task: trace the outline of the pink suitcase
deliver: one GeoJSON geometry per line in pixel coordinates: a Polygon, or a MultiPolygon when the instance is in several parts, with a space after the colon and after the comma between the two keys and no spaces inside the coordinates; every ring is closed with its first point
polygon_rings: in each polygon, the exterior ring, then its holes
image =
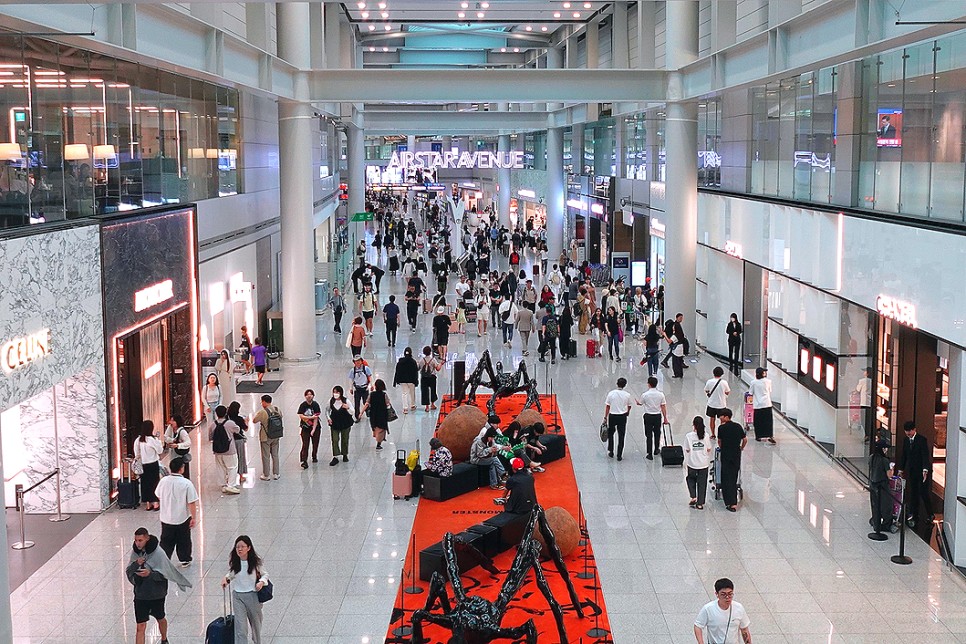
{"type": "Polygon", "coordinates": [[[405,450],[397,450],[397,457],[395,467],[392,476],[392,494],[394,499],[409,498],[412,494],[413,484],[412,477],[412,473],[405,464],[406,454],[405,450]],[[405,472],[404,474],[399,472],[405,472]]]}

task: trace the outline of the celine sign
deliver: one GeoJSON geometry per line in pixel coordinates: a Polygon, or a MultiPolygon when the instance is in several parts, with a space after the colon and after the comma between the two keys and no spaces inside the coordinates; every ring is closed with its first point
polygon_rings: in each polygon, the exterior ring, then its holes
{"type": "Polygon", "coordinates": [[[32,334],[5,342],[0,348],[0,359],[4,371],[9,374],[18,368],[43,358],[50,353],[50,329],[43,329],[32,334]]]}
{"type": "Polygon", "coordinates": [[[134,300],[134,308],[135,312],[140,312],[157,305],[174,297],[173,288],[173,281],[169,279],[145,288],[136,292],[134,300]]]}
{"type": "Polygon", "coordinates": [[[433,151],[415,152],[402,151],[393,153],[388,165],[388,169],[401,168],[405,170],[431,169],[479,168],[484,169],[501,168],[522,169],[524,165],[524,153],[520,151],[513,151],[504,153],[484,151],[472,152],[437,152],[433,151]]]}
{"type": "Polygon", "coordinates": [[[911,303],[899,300],[891,296],[881,294],[876,297],[876,306],[878,313],[884,317],[891,319],[899,323],[914,329],[918,327],[915,305],[911,303]]]}

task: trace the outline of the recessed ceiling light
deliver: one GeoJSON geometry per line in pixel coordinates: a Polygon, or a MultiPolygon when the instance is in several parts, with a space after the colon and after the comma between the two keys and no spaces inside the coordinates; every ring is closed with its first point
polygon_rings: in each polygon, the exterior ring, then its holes
{"type": "Polygon", "coordinates": [[[461,11],[457,13],[458,17],[459,18],[465,18],[465,13],[461,11]]]}
{"type": "Polygon", "coordinates": [[[514,53],[519,53],[520,51],[520,49],[519,48],[515,48],[513,49],[514,53]]]}
{"type": "Polygon", "coordinates": [[[564,2],[563,5],[564,8],[567,9],[571,8],[571,3],[569,2],[564,2]]]}
{"type": "Polygon", "coordinates": [[[501,53],[506,53],[506,48],[502,48],[500,49],[501,53]]]}
{"type": "Polygon", "coordinates": [[[386,4],[385,2],[381,2],[377,5],[381,9],[385,9],[387,5],[386,4]]]}
{"type": "Polygon", "coordinates": [[[376,50],[376,48],[374,46],[370,46],[369,51],[371,52],[375,52],[376,50]]]}
{"type": "Polygon", "coordinates": [[[485,16],[484,12],[481,11],[477,13],[477,17],[481,19],[485,16]]]}
{"type": "Polygon", "coordinates": [[[389,47],[383,47],[383,51],[386,52],[390,51],[389,50],[389,47]]]}
{"type": "Polygon", "coordinates": [[[385,25],[384,27],[385,31],[391,31],[392,27],[389,25],[385,25]]]}
{"type": "Polygon", "coordinates": [[[580,18],[580,15],[582,15],[578,12],[574,12],[573,15],[574,18],[580,18]]]}
{"type": "Polygon", "coordinates": [[[560,12],[554,12],[553,17],[559,19],[561,16],[560,12]]]}
{"type": "Polygon", "coordinates": [[[484,9],[488,9],[489,7],[489,3],[487,2],[483,2],[482,1],[481,6],[484,9]]]}
{"type": "Polygon", "coordinates": [[[364,2],[358,2],[357,5],[359,9],[365,9],[366,7],[366,3],[364,2]]]}
{"type": "Polygon", "coordinates": [[[589,2],[585,2],[584,5],[583,5],[585,9],[590,9],[592,6],[593,5],[589,2]]]}
{"type": "Polygon", "coordinates": [[[468,2],[462,2],[461,4],[461,8],[465,9],[468,8],[468,2]]]}
{"type": "Polygon", "coordinates": [[[527,25],[525,28],[525,30],[529,32],[532,31],[532,26],[527,25]]]}
{"type": "Polygon", "coordinates": [[[361,16],[363,20],[370,18],[369,17],[369,12],[365,11],[361,13],[361,16]]]}
{"type": "Polygon", "coordinates": [[[376,27],[375,26],[375,25],[370,24],[368,28],[370,32],[371,31],[374,31],[376,27]]]}
{"type": "Polygon", "coordinates": [[[381,17],[385,19],[389,17],[389,13],[384,11],[384,12],[381,13],[381,17]]]}
{"type": "Polygon", "coordinates": [[[548,31],[548,27],[546,26],[542,26],[541,29],[541,31],[545,32],[548,31]]]}

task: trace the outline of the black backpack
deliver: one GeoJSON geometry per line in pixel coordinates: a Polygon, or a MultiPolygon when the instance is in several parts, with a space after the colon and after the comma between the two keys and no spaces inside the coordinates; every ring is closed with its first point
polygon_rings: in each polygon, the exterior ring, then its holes
{"type": "Polygon", "coordinates": [[[266,435],[269,439],[275,439],[283,437],[283,426],[282,415],[269,412],[267,412],[268,418],[265,429],[266,435]]]}
{"type": "Polygon", "coordinates": [[[558,337],[559,331],[558,322],[555,316],[550,315],[545,321],[545,325],[546,329],[545,333],[548,338],[554,339],[558,337]]]}
{"type": "Polygon", "coordinates": [[[212,437],[212,449],[214,454],[224,454],[229,452],[231,447],[232,438],[225,425],[225,421],[220,423],[216,421],[212,437]]]}

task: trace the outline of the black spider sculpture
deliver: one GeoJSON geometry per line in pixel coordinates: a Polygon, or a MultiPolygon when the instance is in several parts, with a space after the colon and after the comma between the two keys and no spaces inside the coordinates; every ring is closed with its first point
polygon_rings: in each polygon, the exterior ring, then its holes
{"type": "MultiPolygon", "coordinates": [[[[424,621],[449,629],[452,633],[451,644],[485,644],[498,639],[512,639],[524,637],[527,644],[536,644],[538,633],[532,618],[520,626],[503,628],[501,622],[511,601],[525,583],[529,570],[533,570],[538,588],[547,600],[555,619],[560,642],[568,642],[562,608],[553,595],[540,563],[541,545],[533,536],[538,524],[558,572],[565,581],[571,601],[579,617],[583,618],[583,610],[551,528],[542,507],[537,504],[532,511],[516,555],[498,596],[493,602],[477,596],[467,596],[463,587],[457,559],[457,547],[477,550],[471,545],[459,543],[452,533],[445,533],[443,540],[443,551],[447,575],[453,587],[455,606],[451,606],[446,589],[446,581],[437,571],[433,574],[425,607],[414,612],[412,620],[411,644],[423,644],[422,627],[424,621]],[[431,613],[438,601],[442,609],[443,614],[431,613]]],[[[482,560],[487,558],[476,550],[482,560]]]]}
{"type": "Polygon", "coordinates": [[[542,413],[542,409],[536,380],[529,376],[525,362],[521,360],[516,371],[511,373],[504,372],[502,362],[498,361],[495,370],[488,350],[484,350],[479,362],[474,370],[459,389],[456,400],[457,406],[465,402],[475,403],[477,389],[481,385],[492,389],[494,393],[490,398],[487,406],[489,414],[495,414],[496,399],[509,396],[521,391],[527,391],[527,399],[524,405],[523,409],[534,407],[542,413]],[[490,376],[488,381],[483,381],[484,375],[490,376]]]}

